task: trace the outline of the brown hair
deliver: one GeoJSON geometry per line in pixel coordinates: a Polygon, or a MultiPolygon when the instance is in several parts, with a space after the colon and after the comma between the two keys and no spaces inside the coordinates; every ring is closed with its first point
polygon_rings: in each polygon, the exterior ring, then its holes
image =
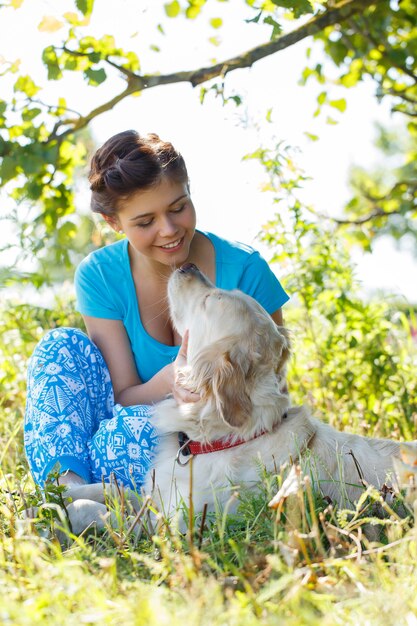
{"type": "Polygon", "coordinates": [[[92,156],[89,178],[92,193],[91,202],[91,210],[111,217],[116,214],[121,202],[127,199],[137,191],[145,190],[159,183],[164,175],[176,182],[188,182],[188,175],[184,160],[180,153],[176,151],[171,143],[162,141],[157,134],[152,134],[142,137],[133,129],[116,134],[109,139],[92,156]]]}

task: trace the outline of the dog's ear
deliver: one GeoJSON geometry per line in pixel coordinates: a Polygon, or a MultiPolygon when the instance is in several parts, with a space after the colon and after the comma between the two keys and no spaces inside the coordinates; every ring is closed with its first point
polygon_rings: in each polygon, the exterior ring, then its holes
{"type": "Polygon", "coordinates": [[[247,377],[249,366],[247,357],[238,347],[234,346],[225,351],[224,340],[218,344],[214,344],[201,351],[192,366],[194,386],[198,392],[207,397],[212,396],[219,414],[224,421],[231,426],[237,428],[244,426],[250,421],[252,414],[252,403],[247,391],[247,377]]]}
{"type": "Polygon", "coordinates": [[[250,340],[250,345],[249,350],[250,356],[255,366],[253,371],[257,370],[261,375],[265,375],[265,370],[272,367],[277,375],[282,374],[290,355],[290,335],[288,330],[284,327],[275,325],[268,319],[268,325],[263,325],[259,324],[250,340]]]}

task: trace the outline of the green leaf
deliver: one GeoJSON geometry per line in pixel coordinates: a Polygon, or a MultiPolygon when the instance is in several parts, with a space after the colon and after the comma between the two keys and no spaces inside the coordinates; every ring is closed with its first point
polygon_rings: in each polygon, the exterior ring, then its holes
{"type": "Polygon", "coordinates": [[[18,78],[14,85],[14,92],[21,92],[25,93],[29,97],[33,97],[40,89],[28,75],[23,75],[18,78]]]}
{"type": "Polygon", "coordinates": [[[58,59],[55,48],[53,46],[49,46],[45,48],[42,54],[42,61],[47,68],[48,74],[48,80],[58,80],[62,78],[62,74],[58,59]]]}
{"type": "Polygon", "coordinates": [[[245,19],[244,21],[247,23],[258,23],[262,14],[262,9],[254,18],[250,19],[245,19]]]}
{"type": "Polygon", "coordinates": [[[272,0],[273,4],[279,7],[286,8],[293,12],[295,18],[298,18],[306,14],[310,14],[314,12],[312,4],[309,0],[272,0]]]}
{"type": "Polygon", "coordinates": [[[15,177],[17,173],[17,166],[16,159],[8,156],[5,156],[2,160],[0,168],[0,174],[1,184],[3,185],[7,182],[15,177]]]}
{"type": "MultiPolygon", "coordinates": [[[[124,66],[133,71],[137,71],[140,70],[140,63],[139,59],[136,54],[132,50],[125,55],[128,62],[127,64],[124,64],[124,66]]],[[[160,51],[159,47],[153,44],[149,47],[155,51],[159,52],[160,51]]]]}
{"type": "Polygon", "coordinates": [[[223,20],[220,18],[212,18],[210,21],[210,25],[215,29],[217,29],[221,27],[223,23],[223,20]]]}
{"type": "Polygon", "coordinates": [[[84,70],[84,74],[88,80],[88,84],[93,85],[91,86],[96,86],[102,83],[106,80],[107,76],[105,71],[104,69],[94,70],[90,68],[85,71],[84,70]]]}
{"type": "Polygon", "coordinates": [[[347,104],[345,99],[343,98],[336,100],[332,100],[327,103],[334,108],[338,109],[340,112],[344,112],[346,109],[347,104]]]}
{"type": "Polygon", "coordinates": [[[178,16],[180,12],[181,8],[179,3],[178,0],[174,0],[170,3],[164,4],[164,8],[167,16],[171,18],[174,18],[178,16]]]}
{"type": "Polygon", "coordinates": [[[24,109],[22,113],[22,119],[25,121],[31,121],[36,117],[42,112],[40,108],[36,107],[35,108],[29,109],[24,109]]]}
{"type": "Polygon", "coordinates": [[[83,15],[90,15],[93,9],[94,4],[94,0],[76,0],[75,2],[77,9],[83,13],[83,15]]]}
{"type": "Polygon", "coordinates": [[[41,155],[32,154],[28,154],[24,159],[22,163],[22,168],[26,176],[27,175],[31,175],[38,174],[44,165],[44,161],[41,155]]]}
{"type": "Polygon", "coordinates": [[[327,96],[327,92],[322,92],[318,95],[317,100],[317,101],[319,105],[323,105],[326,100],[327,96]]]}
{"type": "Polygon", "coordinates": [[[359,82],[360,78],[361,78],[359,73],[355,72],[350,72],[340,77],[340,83],[345,87],[349,88],[354,86],[359,82]]]}
{"type": "Polygon", "coordinates": [[[195,19],[199,14],[201,10],[201,7],[196,5],[195,5],[187,8],[186,13],[186,17],[189,19],[195,19]]]}
{"type": "Polygon", "coordinates": [[[282,27],[272,16],[268,16],[262,21],[265,23],[272,26],[273,28],[271,35],[271,40],[273,40],[277,38],[281,32],[282,31],[282,27]]]}
{"type": "Polygon", "coordinates": [[[309,132],[305,131],[304,134],[309,140],[314,141],[314,142],[319,140],[319,136],[316,135],[309,132]]]}

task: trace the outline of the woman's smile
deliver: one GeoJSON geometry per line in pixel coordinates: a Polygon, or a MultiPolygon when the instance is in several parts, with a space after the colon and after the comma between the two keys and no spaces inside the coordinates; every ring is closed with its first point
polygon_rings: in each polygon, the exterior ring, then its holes
{"type": "Polygon", "coordinates": [[[184,240],[184,237],[183,237],[171,243],[166,244],[159,246],[162,249],[168,251],[177,251],[181,246],[184,240]]]}

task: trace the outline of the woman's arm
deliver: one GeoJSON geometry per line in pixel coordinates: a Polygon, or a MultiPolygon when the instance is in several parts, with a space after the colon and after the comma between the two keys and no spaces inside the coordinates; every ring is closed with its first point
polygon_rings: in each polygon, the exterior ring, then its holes
{"type": "Polygon", "coordinates": [[[283,320],[282,309],[280,308],[273,313],[272,312],[271,317],[275,323],[279,326],[283,326],[284,325],[283,320]]]}
{"type": "Polygon", "coordinates": [[[146,383],[142,383],[137,373],[135,362],[128,337],[122,321],[108,319],[83,316],[89,337],[96,344],[104,358],[110,373],[116,402],[126,406],[138,404],[151,404],[164,398],[167,394],[172,392],[174,381],[174,368],[172,363],[165,367],[146,383]]]}
{"type": "Polygon", "coordinates": [[[186,360],[187,344],[185,338],[175,361],[165,366],[146,383],[142,383],[137,373],[136,366],[128,337],[122,321],[108,319],[83,316],[89,337],[97,346],[104,358],[110,373],[116,403],[126,406],[141,404],[152,404],[161,400],[172,393],[178,402],[192,402],[198,400],[199,396],[180,386],[176,381],[176,374],[177,368],[183,366],[186,360]]]}

